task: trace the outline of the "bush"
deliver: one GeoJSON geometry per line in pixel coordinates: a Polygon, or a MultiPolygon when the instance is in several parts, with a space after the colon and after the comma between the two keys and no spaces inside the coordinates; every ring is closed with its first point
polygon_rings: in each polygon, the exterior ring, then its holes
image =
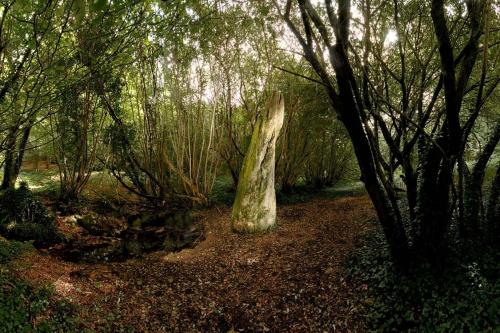
{"type": "Polygon", "coordinates": [[[480,253],[473,254],[462,252],[454,254],[454,258],[442,272],[433,273],[423,264],[410,270],[407,274],[399,274],[393,269],[387,248],[382,236],[377,234],[369,239],[348,262],[347,269],[348,275],[358,291],[356,302],[360,317],[364,318],[367,328],[372,331],[383,332],[492,332],[500,326],[500,256],[497,250],[482,248],[480,253]]]}
{"type": "Polygon", "coordinates": [[[36,246],[49,244],[55,242],[60,241],[61,237],[58,233],[55,226],[54,219],[49,213],[46,208],[36,197],[30,190],[26,184],[22,183],[18,189],[7,189],[0,194],[0,233],[8,238],[23,241],[30,240],[34,240],[36,246]]]}

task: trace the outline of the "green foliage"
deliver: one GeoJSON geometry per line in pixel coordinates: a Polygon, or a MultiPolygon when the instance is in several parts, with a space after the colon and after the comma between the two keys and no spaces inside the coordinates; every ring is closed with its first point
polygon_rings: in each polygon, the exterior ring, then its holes
{"type": "Polygon", "coordinates": [[[58,183],[53,179],[58,176],[58,170],[54,169],[49,169],[47,170],[29,170],[21,171],[19,175],[18,180],[19,184],[24,182],[30,184],[31,190],[35,193],[41,193],[55,192],[58,188],[58,183]]]}
{"type": "Polygon", "coordinates": [[[56,229],[53,218],[49,213],[44,205],[38,200],[25,183],[22,183],[18,189],[11,188],[4,191],[0,194],[0,231],[5,237],[18,240],[34,240],[36,245],[41,245],[60,240],[60,236],[56,229]]]}
{"type": "Polygon", "coordinates": [[[366,242],[349,261],[346,269],[349,277],[357,287],[358,292],[357,307],[360,315],[365,318],[369,330],[383,332],[490,332],[500,326],[500,255],[492,249],[477,254],[453,255],[457,262],[449,262],[446,269],[438,273],[430,271],[427,265],[422,264],[409,270],[406,274],[397,273],[392,266],[387,246],[380,234],[370,235],[366,242]]]}
{"type": "MultiPolygon", "coordinates": [[[[72,314],[73,310],[69,304],[62,302],[53,302],[51,299],[51,291],[47,289],[35,289],[25,282],[10,276],[0,271],[0,333],[23,332],[78,332],[77,327],[77,322],[72,314]]],[[[0,265],[4,265],[25,251],[31,248],[31,244],[14,241],[6,241],[0,239],[0,265]]]]}
{"type": "MultiPolygon", "coordinates": [[[[321,189],[317,189],[316,187],[303,183],[299,183],[294,188],[292,192],[285,192],[278,189],[276,193],[277,204],[294,204],[308,201],[318,197],[331,199],[339,197],[362,195],[366,193],[364,186],[362,182],[342,181],[331,187],[325,187],[321,189]]],[[[221,176],[216,179],[213,192],[210,197],[210,202],[214,204],[219,204],[232,205],[235,197],[235,190],[230,178],[226,176],[221,176]]]]}
{"type": "Polygon", "coordinates": [[[50,298],[51,292],[46,289],[35,290],[26,283],[9,277],[4,275],[0,275],[0,284],[2,287],[0,290],[0,332],[77,332],[75,325],[75,320],[71,315],[71,308],[67,303],[51,304],[50,298]],[[49,310],[52,314],[49,319],[42,318],[49,310]]]}
{"type": "Polygon", "coordinates": [[[72,309],[70,305],[66,303],[55,303],[51,302],[51,292],[47,289],[36,290],[26,283],[8,276],[2,274],[0,277],[0,303],[0,333],[15,332],[78,332],[76,322],[72,314],[72,309]],[[50,317],[46,316],[50,312],[50,317]]]}
{"type": "MultiPolygon", "coordinates": [[[[128,144],[136,141],[137,134],[137,130],[132,125],[128,124],[124,124],[121,126],[119,126],[114,123],[112,123],[105,129],[104,134],[104,140],[106,145],[110,148],[112,153],[119,155],[121,157],[129,153],[128,148],[128,144]]],[[[125,158],[122,158],[118,160],[124,164],[125,158]]],[[[116,165],[122,168],[125,166],[123,165],[116,165]]]]}
{"type": "Polygon", "coordinates": [[[300,184],[294,187],[294,189],[290,194],[282,191],[277,191],[277,204],[292,204],[309,201],[315,198],[325,198],[332,199],[340,197],[363,195],[367,193],[362,182],[342,181],[329,188],[326,186],[320,189],[312,184],[300,184]]]}
{"type": "MultiPolygon", "coordinates": [[[[298,79],[288,73],[280,72],[276,84],[285,96],[285,122],[278,141],[277,153],[276,178],[283,191],[290,191],[298,184],[299,180],[304,179],[306,183],[317,189],[334,186],[340,180],[350,178],[354,164],[354,154],[346,131],[341,122],[337,119],[329,103],[329,98],[323,87],[310,81],[298,79]]],[[[285,66],[295,72],[307,76],[314,77],[313,73],[295,60],[288,60],[285,66]]]]}
{"type": "Polygon", "coordinates": [[[233,185],[232,181],[229,177],[219,176],[215,181],[213,190],[210,197],[210,202],[217,204],[224,204],[229,206],[233,203],[235,196],[235,189],[233,185]]]}
{"type": "Polygon", "coordinates": [[[8,241],[0,239],[0,264],[5,264],[22,253],[22,252],[31,248],[31,245],[28,243],[19,242],[15,241],[8,241]]]}

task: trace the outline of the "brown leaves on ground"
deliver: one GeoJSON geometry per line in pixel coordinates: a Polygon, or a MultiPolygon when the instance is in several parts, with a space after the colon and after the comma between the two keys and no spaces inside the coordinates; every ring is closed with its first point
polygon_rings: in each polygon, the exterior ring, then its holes
{"type": "Polygon", "coordinates": [[[58,296],[74,303],[85,326],[101,330],[106,321],[113,332],[121,328],[130,328],[141,332],[254,331],[291,332],[346,331],[359,330],[350,302],[352,290],[342,277],[341,266],[358,238],[369,229],[374,213],[368,197],[351,197],[338,199],[318,199],[305,203],[278,207],[278,227],[267,234],[239,235],[230,231],[230,207],[217,207],[199,213],[205,224],[206,238],[194,248],[168,254],[159,252],[121,263],[99,264],[82,264],[66,263],[55,257],[38,253],[31,253],[23,258],[16,273],[38,285],[52,284],[58,296]]]}

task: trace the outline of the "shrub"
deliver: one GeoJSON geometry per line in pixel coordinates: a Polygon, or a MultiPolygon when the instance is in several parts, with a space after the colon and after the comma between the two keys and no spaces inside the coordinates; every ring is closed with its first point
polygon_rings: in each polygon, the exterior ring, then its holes
{"type": "Polygon", "coordinates": [[[49,213],[46,208],[36,197],[30,190],[26,184],[22,183],[18,189],[7,189],[0,194],[0,233],[8,238],[23,241],[30,240],[34,240],[36,245],[43,245],[55,242],[60,241],[61,237],[58,233],[55,226],[54,219],[49,213]]]}

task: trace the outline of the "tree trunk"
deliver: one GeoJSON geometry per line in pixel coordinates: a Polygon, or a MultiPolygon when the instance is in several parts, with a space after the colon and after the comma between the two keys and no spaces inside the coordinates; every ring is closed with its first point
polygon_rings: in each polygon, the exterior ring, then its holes
{"type": "Polygon", "coordinates": [[[450,221],[449,195],[452,181],[452,174],[451,167],[447,161],[443,157],[442,152],[435,145],[429,146],[421,147],[418,187],[417,195],[416,218],[416,223],[419,229],[416,241],[416,251],[431,263],[437,263],[443,255],[446,245],[445,239],[450,221]]]}
{"type": "Polygon", "coordinates": [[[17,147],[17,128],[14,128],[9,132],[7,140],[7,148],[5,153],[4,170],[3,181],[2,179],[1,189],[13,188],[14,187],[20,172],[25,152],[32,126],[30,122],[23,130],[21,140],[19,143],[19,147],[17,147]]]}
{"type": "Polygon", "coordinates": [[[331,37],[320,17],[309,1],[298,1],[298,2],[305,33],[305,37],[290,18],[291,1],[287,2],[284,18],[290,28],[297,38],[303,49],[304,55],[318,75],[329,96],[332,106],[336,111],[347,130],[351,140],[365,186],[373,203],[390,249],[391,254],[396,265],[402,267],[408,262],[409,248],[408,242],[393,189],[384,179],[379,179],[379,175],[383,177],[378,166],[381,162],[380,155],[375,151],[373,136],[366,128],[367,117],[364,112],[370,105],[364,105],[361,93],[348,58],[349,32],[351,2],[347,0],[338,2],[338,12],[336,17],[330,0],[325,1],[326,8],[335,36],[335,44],[331,44],[331,37]],[[338,94],[331,80],[331,76],[314,50],[313,42],[312,24],[316,26],[321,37],[329,51],[330,62],[335,72],[336,87],[338,87],[338,94]]]}
{"type": "Polygon", "coordinates": [[[410,219],[413,220],[415,219],[415,213],[417,202],[417,177],[411,164],[411,161],[409,157],[405,157],[405,161],[406,165],[405,164],[403,168],[405,176],[404,175],[404,180],[406,187],[406,194],[408,202],[409,211],[410,219]]]}
{"type": "Polygon", "coordinates": [[[500,239],[500,166],[497,167],[495,178],[492,183],[487,207],[486,215],[488,236],[489,240],[495,241],[500,239]]]}
{"type": "Polygon", "coordinates": [[[16,140],[17,132],[15,128],[14,128],[9,131],[8,136],[6,140],[6,147],[4,165],[4,169],[2,182],[1,187],[2,190],[14,187],[16,179],[15,174],[15,165],[17,160],[15,156],[16,152],[16,140]]]}
{"type": "Polygon", "coordinates": [[[274,92],[265,111],[260,114],[253,133],[250,144],[245,156],[239,179],[237,191],[232,213],[232,226],[235,231],[242,232],[252,232],[266,230],[274,226],[276,218],[275,168],[275,147],[277,138],[283,124],[284,112],[284,105],[283,96],[278,92],[274,92]]]}
{"type": "Polygon", "coordinates": [[[24,128],[22,138],[21,136],[21,141],[18,148],[16,162],[15,160],[14,171],[14,184],[17,179],[21,169],[24,156],[32,127],[32,124],[28,124],[27,127],[24,128]]]}
{"type": "MultiPolygon", "coordinates": [[[[368,135],[364,129],[361,115],[362,111],[358,109],[353,90],[357,87],[351,87],[350,73],[349,68],[350,68],[345,51],[340,45],[335,45],[335,53],[331,56],[338,60],[333,62],[337,77],[340,95],[341,106],[336,108],[346,128],[351,139],[362,177],[362,180],[373,203],[390,249],[391,254],[397,266],[404,266],[409,257],[409,250],[407,237],[400,217],[397,210],[393,205],[380,183],[377,174],[375,162],[376,157],[372,151],[368,135]]],[[[332,104],[336,104],[334,99],[331,95],[332,104]]]]}
{"type": "Polygon", "coordinates": [[[465,236],[477,236],[479,232],[479,223],[481,219],[480,214],[480,209],[482,205],[482,188],[484,176],[487,164],[495,149],[500,139],[500,124],[498,124],[495,129],[493,134],[489,139],[473,168],[471,175],[465,178],[464,195],[464,226],[465,236]]]}

